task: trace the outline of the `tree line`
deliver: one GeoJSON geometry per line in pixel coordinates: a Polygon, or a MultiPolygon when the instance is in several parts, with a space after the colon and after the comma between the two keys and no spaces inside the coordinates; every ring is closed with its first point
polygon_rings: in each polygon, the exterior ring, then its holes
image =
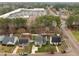
{"type": "Polygon", "coordinates": [[[24,31],[27,32],[35,33],[37,30],[38,28],[40,32],[41,30],[39,29],[46,29],[44,30],[49,29],[49,32],[52,27],[53,29],[57,27],[60,28],[60,23],[61,25],[60,18],[58,16],[54,16],[46,15],[44,16],[40,16],[36,18],[34,23],[29,27],[31,28],[28,27],[27,22],[28,19],[22,18],[15,18],[11,19],[7,18],[0,18],[0,29],[2,29],[7,32],[12,33],[17,33],[15,32],[19,29],[21,29],[21,30],[21,31],[18,32],[21,32],[22,31],[22,29],[25,29],[24,31]]]}

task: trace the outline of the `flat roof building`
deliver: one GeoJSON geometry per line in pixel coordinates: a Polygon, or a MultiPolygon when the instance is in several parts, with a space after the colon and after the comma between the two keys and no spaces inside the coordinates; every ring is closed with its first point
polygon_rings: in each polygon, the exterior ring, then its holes
{"type": "Polygon", "coordinates": [[[46,15],[46,10],[44,8],[40,8],[28,9],[24,8],[21,8],[17,9],[8,13],[5,14],[0,16],[0,17],[5,18],[29,18],[31,16],[37,16],[46,15]]]}

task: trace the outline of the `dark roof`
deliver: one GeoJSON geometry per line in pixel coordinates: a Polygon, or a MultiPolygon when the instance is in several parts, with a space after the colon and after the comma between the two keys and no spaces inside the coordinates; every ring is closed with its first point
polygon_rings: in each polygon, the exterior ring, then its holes
{"type": "Polygon", "coordinates": [[[28,43],[29,40],[27,39],[19,39],[19,44],[24,44],[24,45],[28,43]]]}
{"type": "Polygon", "coordinates": [[[53,36],[55,37],[52,37],[52,42],[61,42],[61,38],[57,36],[53,36]]]}

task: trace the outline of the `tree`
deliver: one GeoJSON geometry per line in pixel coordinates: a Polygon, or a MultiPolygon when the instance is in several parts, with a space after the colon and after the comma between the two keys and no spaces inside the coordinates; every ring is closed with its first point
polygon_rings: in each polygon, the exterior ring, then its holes
{"type": "Polygon", "coordinates": [[[60,19],[60,18],[56,16],[52,16],[46,15],[45,16],[41,16],[36,19],[36,25],[40,26],[51,27],[55,25],[58,25],[56,26],[60,27],[60,22],[61,24],[60,19]]]}
{"type": "Polygon", "coordinates": [[[26,30],[27,26],[26,28],[27,24],[26,26],[27,22],[27,19],[23,18],[14,18],[16,19],[12,19],[13,23],[13,27],[16,29],[15,33],[18,29],[20,33],[20,31],[21,27],[22,28],[26,30]]]}
{"type": "Polygon", "coordinates": [[[21,29],[17,29],[17,33],[19,34],[24,33],[27,31],[23,28],[19,28],[21,29]]]}
{"type": "Polygon", "coordinates": [[[70,28],[74,27],[74,25],[78,25],[79,21],[79,16],[77,15],[73,15],[69,17],[66,22],[67,26],[70,28]]]}
{"type": "Polygon", "coordinates": [[[36,18],[35,24],[31,25],[34,27],[38,29],[39,28],[41,32],[43,29],[43,32],[45,28],[46,31],[49,31],[51,27],[52,28],[60,27],[61,21],[60,23],[60,18],[56,16],[44,15],[46,16],[40,16],[36,18]]]}
{"type": "Polygon", "coordinates": [[[13,19],[13,23],[17,28],[18,26],[18,28],[22,26],[26,26],[27,19],[21,18],[17,18],[13,19]]]}
{"type": "Polygon", "coordinates": [[[23,26],[25,27],[26,25],[27,19],[21,18],[10,19],[8,18],[0,18],[0,28],[6,30],[4,31],[8,33],[6,34],[10,33],[14,33],[16,29],[16,27],[19,28],[23,26]]]}
{"type": "Polygon", "coordinates": [[[4,30],[6,30],[4,31],[8,33],[9,31],[8,32],[9,28],[10,19],[6,18],[7,19],[1,18],[0,19],[0,28],[4,30]]]}

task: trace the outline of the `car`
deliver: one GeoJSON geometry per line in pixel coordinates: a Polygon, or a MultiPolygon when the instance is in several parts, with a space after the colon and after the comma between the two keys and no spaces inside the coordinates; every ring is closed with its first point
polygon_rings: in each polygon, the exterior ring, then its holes
{"type": "Polygon", "coordinates": [[[29,54],[27,53],[21,53],[18,55],[23,56],[27,56],[29,54]]]}

